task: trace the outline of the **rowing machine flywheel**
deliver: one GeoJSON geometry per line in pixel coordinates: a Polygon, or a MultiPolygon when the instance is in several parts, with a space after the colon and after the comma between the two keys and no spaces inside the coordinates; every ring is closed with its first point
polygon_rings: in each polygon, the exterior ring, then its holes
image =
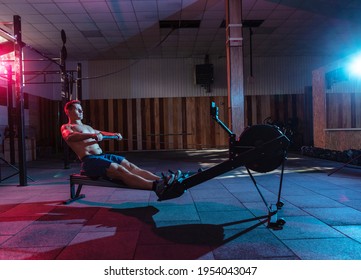
{"type": "Polygon", "coordinates": [[[285,157],[287,149],[289,145],[289,141],[287,137],[281,132],[277,126],[259,124],[261,125],[254,125],[246,128],[242,133],[239,138],[238,144],[246,149],[257,149],[259,152],[258,156],[253,158],[248,158],[246,161],[245,166],[251,170],[262,173],[269,172],[274,170],[278,168],[282,163],[285,157]]]}

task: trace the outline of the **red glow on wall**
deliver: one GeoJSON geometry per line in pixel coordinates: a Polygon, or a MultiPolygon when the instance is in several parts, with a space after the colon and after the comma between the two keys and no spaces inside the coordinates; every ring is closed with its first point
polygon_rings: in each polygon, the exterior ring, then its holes
{"type": "Polygon", "coordinates": [[[10,52],[12,53],[3,54],[5,55],[0,55],[0,75],[2,76],[7,75],[7,68],[10,64],[13,67],[15,57],[14,56],[14,52],[10,52]]]}

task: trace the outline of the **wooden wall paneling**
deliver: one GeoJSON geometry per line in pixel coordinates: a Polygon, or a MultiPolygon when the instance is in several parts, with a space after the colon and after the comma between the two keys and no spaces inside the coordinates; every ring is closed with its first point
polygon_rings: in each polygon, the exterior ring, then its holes
{"type": "Polygon", "coordinates": [[[336,95],[335,96],[337,111],[337,118],[336,120],[337,124],[337,128],[339,128],[343,127],[343,112],[344,114],[343,107],[343,101],[338,94],[336,95]]]}
{"type": "Polygon", "coordinates": [[[291,115],[292,110],[291,105],[290,99],[288,95],[283,95],[282,98],[282,104],[279,104],[281,108],[284,108],[283,112],[282,121],[284,124],[287,120],[291,115]]]}
{"type": "Polygon", "coordinates": [[[277,95],[275,99],[275,105],[274,103],[276,114],[277,112],[277,119],[279,122],[283,122],[284,120],[285,112],[286,108],[284,106],[286,105],[282,102],[284,102],[284,96],[282,95],[277,95]]]}
{"type": "Polygon", "coordinates": [[[128,100],[126,99],[122,99],[121,102],[122,111],[121,109],[121,113],[122,119],[121,121],[122,125],[122,129],[123,137],[126,139],[124,140],[123,141],[123,145],[124,151],[129,151],[132,140],[132,135],[129,135],[128,126],[128,100]]]}
{"type": "MultiPolygon", "coordinates": [[[[123,101],[122,99],[118,99],[117,102],[116,101],[114,105],[116,108],[116,117],[115,117],[117,121],[116,124],[116,128],[117,132],[121,133],[122,137],[125,138],[124,132],[123,121],[123,114],[122,105],[123,101]]],[[[125,150],[124,146],[125,142],[124,138],[122,141],[117,141],[115,146],[117,151],[123,151],[125,150]]]]}
{"type": "Polygon", "coordinates": [[[150,149],[154,150],[155,148],[155,140],[154,129],[155,125],[154,114],[154,100],[153,98],[151,99],[147,99],[147,101],[145,103],[148,108],[147,107],[146,124],[146,129],[145,133],[146,143],[147,148],[150,149]]]}
{"type": "Polygon", "coordinates": [[[97,100],[90,100],[89,103],[89,109],[86,113],[85,111],[86,116],[89,121],[89,123],[92,127],[96,128],[98,124],[97,113],[97,109],[96,104],[97,100]]]}
{"type": "Polygon", "coordinates": [[[127,114],[125,120],[127,133],[129,141],[128,142],[128,150],[131,151],[135,149],[134,144],[134,143],[136,140],[136,135],[133,134],[133,127],[134,123],[133,112],[133,103],[132,99],[127,99],[126,102],[126,106],[127,110],[126,112],[127,114]]]}
{"type": "MultiPolygon", "coordinates": [[[[42,118],[44,119],[44,122],[40,122],[40,127],[42,143],[44,146],[48,145],[47,140],[48,139],[46,133],[46,118],[42,118]]],[[[47,116],[46,104],[43,99],[39,99],[40,101],[40,105],[41,115],[43,116],[47,116]]],[[[15,123],[16,125],[18,124],[16,123],[15,123]]]]}
{"type": "Polygon", "coordinates": [[[262,96],[258,95],[254,97],[256,98],[256,99],[255,110],[256,108],[255,120],[255,124],[261,124],[263,121],[265,117],[264,116],[265,113],[263,109],[269,107],[266,105],[269,105],[265,102],[267,96],[262,96]]]}
{"type": "MultiPolygon", "coordinates": [[[[283,118],[283,123],[286,123],[287,120],[292,117],[292,100],[291,95],[284,95],[283,97],[283,107],[285,108],[283,118]]],[[[280,104],[281,105],[282,107],[282,104],[280,104]]]]}
{"type": "Polygon", "coordinates": [[[269,117],[275,118],[272,115],[273,108],[272,107],[272,100],[271,96],[263,96],[264,98],[264,104],[262,108],[263,113],[261,123],[264,123],[264,120],[269,117]]]}
{"type": "Polygon", "coordinates": [[[305,112],[304,111],[304,103],[305,95],[303,94],[295,94],[291,96],[291,109],[292,113],[291,117],[293,118],[297,118],[304,117],[305,112]]]}
{"type": "Polygon", "coordinates": [[[252,111],[252,115],[251,117],[252,121],[252,125],[254,125],[258,123],[259,106],[258,102],[258,100],[263,97],[257,95],[256,96],[252,96],[251,101],[252,111]]]}
{"type": "Polygon", "coordinates": [[[43,119],[44,123],[45,135],[46,135],[47,143],[49,146],[52,146],[53,142],[52,142],[55,130],[55,127],[53,126],[52,119],[52,109],[51,101],[46,99],[43,99],[43,101],[46,107],[46,115],[47,117],[44,121],[43,119]]]}
{"type": "Polygon", "coordinates": [[[148,128],[146,133],[147,133],[149,147],[150,149],[155,150],[156,148],[156,141],[155,122],[156,124],[155,117],[155,99],[153,98],[148,100],[150,101],[147,103],[149,107],[148,114],[148,128]]]}
{"type": "Polygon", "coordinates": [[[275,120],[277,118],[276,114],[275,105],[275,96],[270,96],[270,101],[269,99],[270,107],[270,114],[269,116],[273,119],[271,120],[275,120]]]}
{"type": "Polygon", "coordinates": [[[276,95],[274,99],[274,105],[273,103],[274,108],[275,118],[276,121],[281,122],[283,120],[284,114],[284,108],[281,108],[281,103],[283,106],[282,102],[283,96],[279,95],[276,95]]]}
{"type": "MultiPolygon", "coordinates": [[[[217,142],[219,142],[219,136],[220,132],[218,126],[219,126],[216,122],[211,119],[210,114],[210,110],[208,113],[209,122],[208,120],[209,128],[208,147],[215,147],[217,142]]],[[[218,106],[219,104],[215,98],[216,97],[210,97],[209,100],[209,104],[211,104],[211,102],[215,102],[217,105],[218,106]]]]}
{"type": "MultiPolygon", "coordinates": [[[[214,126],[214,134],[213,136],[211,131],[211,138],[214,138],[214,141],[212,143],[212,147],[219,147],[224,146],[225,139],[227,139],[227,144],[228,142],[228,136],[227,134],[220,125],[213,120],[209,111],[208,116],[209,120],[214,126]]],[[[214,100],[216,104],[218,107],[219,118],[224,124],[228,126],[228,121],[226,117],[228,116],[228,113],[227,100],[224,99],[224,97],[215,97],[214,100]]]]}
{"type": "Polygon", "coordinates": [[[174,133],[175,133],[173,120],[175,115],[174,104],[175,99],[173,98],[169,98],[168,101],[168,112],[167,121],[168,133],[169,149],[175,149],[175,138],[174,133]]]}
{"type": "Polygon", "coordinates": [[[180,98],[174,98],[173,101],[173,130],[174,138],[173,136],[174,148],[176,149],[180,149],[181,146],[180,139],[179,135],[180,131],[179,127],[181,127],[180,124],[181,107],[180,106],[180,98]]]}
{"type": "Polygon", "coordinates": [[[160,137],[159,136],[160,144],[160,150],[164,150],[165,148],[165,138],[164,125],[165,121],[164,116],[164,98],[159,98],[159,116],[157,122],[159,123],[159,127],[160,137]]]}
{"type": "Polygon", "coordinates": [[[268,101],[268,96],[258,95],[256,96],[254,96],[253,101],[254,113],[253,120],[253,124],[262,124],[264,120],[264,119],[268,117],[267,112],[268,111],[270,111],[270,105],[268,101]]]}
{"type": "Polygon", "coordinates": [[[351,128],[352,126],[351,121],[352,123],[352,115],[351,117],[352,111],[352,94],[348,93],[344,93],[342,98],[343,102],[343,108],[340,110],[343,112],[342,116],[343,120],[342,127],[345,128],[351,128]]]}
{"type": "Polygon", "coordinates": [[[204,100],[201,98],[197,98],[197,140],[196,146],[197,144],[197,149],[202,149],[205,144],[205,140],[204,133],[203,129],[205,125],[204,122],[204,116],[202,108],[203,106],[204,100]]]}
{"type": "Polygon", "coordinates": [[[52,108],[52,115],[50,116],[52,131],[53,131],[52,138],[52,145],[56,153],[57,152],[58,152],[59,145],[61,137],[60,127],[60,125],[61,127],[59,118],[60,114],[59,109],[59,104],[58,102],[49,100],[49,104],[52,108]]]}
{"type": "Polygon", "coordinates": [[[339,126],[339,120],[338,122],[339,116],[339,107],[337,101],[337,96],[334,94],[332,94],[330,100],[330,122],[331,126],[328,128],[338,128],[339,126]]]}
{"type": "MultiPolygon", "coordinates": [[[[227,100],[228,99],[223,96],[216,97],[216,98],[219,109],[219,117],[226,126],[228,127],[228,107],[227,100]]],[[[228,138],[229,140],[228,134],[219,126],[221,125],[216,124],[216,126],[219,132],[218,133],[218,140],[216,143],[217,147],[221,147],[225,145],[225,144],[228,145],[228,138]]],[[[211,122],[214,122],[210,115],[210,111],[209,113],[209,118],[211,122]]]]}
{"type": "Polygon", "coordinates": [[[341,127],[340,126],[339,115],[340,115],[338,99],[337,100],[337,95],[333,95],[331,107],[332,109],[330,113],[331,113],[331,119],[332,127],[337,128],[341,127]]]}
{"type": "MultiPolygon", "coordinates": [[[[215,147],[219,147],[223,145],[226,134],[226,133],[218,123],[214,120],[212,118],[210,114],[210,108],[209,106],[208,118],[208,122],[210,125],[210,147],[215,148],[215,147]]],[[[228,126],[228,123],[226,117],[225,119],[225,115],[228,115],[227,104],[227,100],[224,100],[223,97],[214,97],[208,102],[214,101],[218,107],[218,114],[219,118],[224,124],[228,126]]]]}
{"type": "MultiPolygon", "coordinates": [[[[102,104],[103,111],[102,118],[101,126],[97,129],[104,131],[110,131],[109,126],[110,116],[108,110],[108,100],[102,99],[100,103],[102,104]]],[[[105,151],[110,151],[109,145],[110,147],[110,142],[111,141],[107,140],[101,143],[102,146],[105,151]]]]}
{"type": "Polygon", "coordinates": [[[183,122],[184,120],[182,119],[183,115],[182,97],[177,97],[178,114],[177,117],[177,126],[178,134],[177,132],[178,144],[178,149],[182,149],[183,147],[183,122]]]}
{"type": "MultiPolygon", "coordinates": [[[[211,104],[210,98],[206,97],[208,98],[201,98],[201,124],[201,133],[202,137],[201,138],[201,142],[202,148],[206,148],[210,147],[211,143],[210,138],[211,138],[210,131],[211,131],[210,127],[211,120],[209,115],[210,113],[210,102],[211,104]]],[[[211,124],[214,125],[214,124],[215,123],[211,124]]]]}
{"type": "Polygon", "coordinates": [[[355,107],[355,127],[360,128],[361,128],[361,95],[359,94],[355,94],[355,103],[354,101],[355,107]]]}
{"type": "Polygon", "coordinates": [[[327,108],[326,112],[327,120],[327,128],[351,128],[355,126],[359,117],[357,114],[357,104],[359,104],[359,101],[356,101],[356,98],[354,94],[344,93],[340,93],[334,94],[326,94],[326,104],[327,108]]]}
{"type": "MultiPolygon", "coordinates": [[[[143,99],[85,100],[82,103],[85,113],[85,122],[91,125],[96,129],[109,131],[120,132],[125,139],[121,142],[113,141],[104,141],[103,145],[104,151],[130,151],[139,149],[143,150],[182,149],[192,149],[228,147],[228,134],[210,117],[210,104],[213,100],[219,108],[219,118],[228,126],[228,107],[227,96],[208,97],[150,98],[143,99]]],[[[305,102],[305,95],[289,95],[287,96],[246,96],[246,107],[244,112],[248,124],[262,123],[265,118],[271,116],[273,121],[284,121],[288,118],[297,117],[306,124],[305,102]]],[[[360,123],[361,99],[358,95],[327,94],[327,101],[329,105],[327,119],[330,124],[337,125],[340,120],[342,125],[354,126],[360,123]],[[339,105],[343,110],[339,110],[339,105]]],[[[37,106],[31,105],[31,110],[36,107],[43,120],[39,124],[40,130],[37,134],[38,141],[48,142],[52,145],[60,133],[54,127],[54,122],[57,118],[58,103],[39,98],[36,100],[37,106]]],[[[35,101],[30,96],[29,101],[32,105],[35,101]]]]}
{"type": "Polygon", "coordinates": [[[244,110],[246,111],[244,111],[245,117],[245,124],[246,126],[250,126],[251,124],[251,120],[252,112],[251,107],[252,109],[251,104],[251,96],[245,96],[245,106],[244,110]]]}
{"type": "MultiPolygon", "coordinates": [[[[118,132],[122,134],[119,125],[119,114],[118,105],[119,101],[118,99],[114,99],[112,103],[112,107],[111,112],[113,112],[113,132],[118,132]]],[[[113,140],[114,146],[114,151],[119,151],[120,149],[120,141],[116,141],[118,140],[114,141],[113,140]]]]}
{"type": "Polygon", "coordinates": [[[164,149],[168,150],[170,146],[169,141],[170,143],[169,130],[169,111],[173,110],[169,108],[170,106],[170,102],[169,98],[163,98],[163,115],[161,116],[163,125],[163,130],[164,136],[163,140],[164,144],[163,149],[164,149]]]}
{"type": "Polygon", "coordinates": [[[177,97],[178,114],[177,117],[177,131],[178,145],[178,149],[183,149],[183,136],[184,138],[183,131],[183,126],[184,128],[183,121],[184,121],[182,117],[183,117],[183,101],[182,103],[183,98],[181,97],[177,97]]]}
{"type": "MultiPolygon", "coordinates": [[[[346,104],[345,100],[342,99],[344,98],[340,98],[341,96],[344,97],[344,94],[337,94],[336,98],[337,102],[337,127],[340,128],[344,127],[345,123],[346,116],[345,115],[344,105],[346,104]]],[[[345,127],[347,127],[346,125],[345,127]]]]}
{"type": "Polygon", "coordinates": [[[187,143],[187,121],[188,115],[187,117],[186,99],[187,98],[183,97],[181,99],[181,111],[182,129],[181,127],[182,135],[182,149],[186,149],[188,144],[187,143]]]}
{"type": "Polygon", "coordinates": [[[94,115],[93,119],[95,123],[95,128],[99,130],[100,129],[102,129],[102,125],[104,120],[104,109],[102,105],[102,101],[101,99],[99,100],[95,100],[94,105],[95,105],[94,110],[92,113],[94,115]]]}
{"type": "Polygon", "coordinates": [[[195,97],[190,97],[186,98],[186,113],[187,117],[186,121],[187,125],[186,124],[187,131],[186,129],[187,137],[187,148],[190,149],[195,149],[196,147],[195,145],[196,143],[196,99],[195,97]]]}
{"type": "MultiPolygon", "coordinates": [[[[61,137],[61,133],[60,128],[63,123],[64,123],[63,118],[67,118],[65,114],[62,102],[59,100],[55,101],[54,101],[56,108],[56,110],[55,108],[57,114],[55,120],[58,127],[59,136],[61,137]]],[[[59,145],[60,142],[61,144],[62,139],[60,138],[57,139],[59,145]]],[[[39,115],[38,118],[41,119],[44,117],[41,115],[39,115]]]]}
{"type": "Polygon", "coordinates": [[[297,147],[300,147],[304,145],[308,145],[308,140],[309,142],[308,128],[305,127],[306,117],[307,113],[308,113],[306,108],[305,107],[306,93],[302,95],[301,94],[297,94],[292,96],[292,119],[297,123],[294,123],[295,127],[295,129],[294,142],[297,147]]]}
{"type": "Polygon", "coordinates": [[[351,104],[350,113],[350,126],[351,128],[355,128],[356,126],[356,100],[355,93],[350,93],[350,106],[351,104]]]}
{"type": "Polygon", "coordinates": [[[247,125],[254,125],[256,122],[257,109],[256,106],[256,100],[257,96],[247,96],[247,100],[246,104],[247,108],[246,107],[247,113],[247,125]]]}
{"type": "Polygon", "coordinates": [[[195,98],[195,110],[194,114],[195,120],[195,149],[200,149],[202,148],[201,143],[202,143],[201,130],[202,125],[201,121],[201,109],[200,111],[201,103],[201,99],[199,98],[195,98]]]}
{"type": "MultiPolygon", "coordinates": [[[[44,146],[48,145],[46,143],[47,140],[46,135],[46,127],[44,123],[45,122],[39,122],[40,138],[39,144],[44,146]]],[[[43,116],[42,119],[45,119],[45,116],[47,116],[46,109],[46,105],[43,100],[39,98],[39,111],[41,116],[43,116]]]]}
{"type": "MultiPolygon", "coordinates": [[[[220,99],[223,100],[219,103],[222,105],[222,119],[224,123],[228,126],[229,122],[229,114],[227,100],[227,96],[224,96],[220,99]]],[[[224,131],[221,135],[221,143],[220,143],[222,147],[228,147],[229,145],[229,135],[225,132],[224,131]]]]}
{"type": "Polygon", "coordinates": [[[273,121],[277,120],[278,116],[278,111],[276,109],[276,96],[272,95],[268,98],[270,98],[270,115],[268,115],[272,118],[272,122],[273,121]]]}
{"type": "Polygon", "coordinates": [[[256,118],[255,120],[256,110],[256,105],[255,107],[256,101],[256,96],[250,96],[250,100],[249,104],[250,108],[249,108],[251,113],[249,114],[250,118],[250,122],[249,120],[250,125],[252,125],[256,124],[256,118]]]}
{"type": "Polygon", "coordinates": [[[297,108],[295,107],[295,103],[297,100],[297,96],[293,94],[292,93],[289,97],[289,109],[288,109],[289,111],[288,118],[291,119],[296,116],[297,116],[297,108]]]}
{"type": "MultiPolygon", "coordinates": [[[[97,111],[94,112],[99,121],[99,123],[95,128],[98,130],[107,130],[107,126],[106,121],[108,119],[108,115],[106,109],[106,104],[107,100],[101,99],[99,101],[98,99],[97,111]]],[[[108,145],[109,147],[109,141],[103,141],[100,145],[105,151],[109,151],[108,145]]]]}
{"type": "Polygon", "coordinates": [[[155,136],[154,139],[155,141],[154,146],[156,150],[159,150],[160,148],[160,143],[161,139],[160,134],[159,113],[160,110],[159,105],[159,98],[154,98],[154,114],[152,118],[153,124],[154,122],[154,132],[153,132],[155,136]]]}
{"type": "Polygon", "coordinates": [[[141,99],[141,116],[142,124],[141,122],[142,128],[141,138],[142,142],[142,149],[145,150],[150,150],[151,148],[151,144],[150,125],[151,127],[150,120],[151,122],[150,109],[151,107],[149,99],[141,99]]]}
{"type": "Polygon", "coordinates": [[[331,113],[332,111],[330,106],[331,102],[331,98],[330,94],[326,94],[325,100],[326,106],[326,128],[332,128],[331,119],[331,113]]]}
{"type": "Polygon", "coordinates": [[[44,135],[47,140],[47,145],[51,146],[52,142],[51,140],[53,139],[52,137],[54,134],[54,129],[52,121],[51,123],[52,117],[51,119],[52,114],[52,110],[51,101],[46,99],[42,98],[43,103],[45,106],[45,114],[47,117],[42,121],[44,121],[44,125],[43,128],[45,131],[44,135]]]}
{"type": "Polygon", "coordinates": [[[251,125],[253,125],[255,122],[254,116],[255,114],[255,109],[256,111],[254,104],[255,104],[254,99],[257,97],[253,96],[249,96],[249,99],[247,107],[249,120],[248,119],[248,124],[251,125]]]}
{"type": "Polygon", "coordinates": [[[303,140],[302,144],[308,146],[313,146],[313,110],[312,91],[312,87],[306,87],[305,90],[303,105],[304,118],[300,117],[299,122],[301,126],[303,134],[303,140]]]}
{"type": "MultiPolygon", "coordinates": [[[[39,120],[38,116],[39,112],[39,104],[40,98],[37,97],[32,95],[29,95],[28,99],[29,101],[29,123],[31,128],[34,129],[35,137],[37,133],[36,129],[37,130],[39,130],[39,120]]],[[[48,105],[52,106],[52,102],[48,105]]],[[[55,125],[52,129],[56,129],[55,125]]],[[[53,117],[52,120],[54,119],[55,120],[53,117]]],[[[1,96],[1,91],[0,94],[1,96]]]]}
{"type": "Polygon", "coordinates": [[[173,138],[172,136],[173,147],[174,149],[178,149],[178,141],[177,132],[178,134],[177,123],[178,111],[177,102],[177,98],[173,98],[172,101],[173,101],[172,108],[173,113],[172,116],[172,123],[169,125],[171,125],[173,130],[172,129],[173,138]]]}
{"type": "Polygon", "coordinates": [[[60,126],[64,123],[59,121],[58,114],[58,103],[48,99],[29,95],[29,115],[30,131],[26,131],[26,133],[31,133],[30,135],[26,135],[32,137],[34,132],[39,146],[48,146],[52,147],[55,152],[57,149],[58,145],[61,141],[60,126]],[[35,128],[35,131],[31,131],[31,130],[35,128]]]}
{"type": "Polygon", "coordinates": [[[83,117],[84,115],[83,123],[89,124],[88,123],[88,119],[89,115],[88,117],[89,109],[89,100],[81,100],[81,104],[83,109],[83,117]]]}
{"type": "Polygon", "coordinates": [[[133,111],[132,117],[133,123],[133,134],[137,135],[136,136],[136,140],[135,144],[136,150],[141,150],[142,148],[142,139],[141,130],[142,124],[141,113],[142,115],[141,108],[141,99],[133,99],[132,109],[133,111]]]}
{"type": "MultiPolygon", "coordinates": [[[[108,126],[107,131],[112,132],[114,132],[114,119],[116,116],[116,112],[115,112],[113,107],[114,101],[114,99],[108,99],[106,103],[107,107],[106,110],[108,118],[108,122],[106,119],[105,122],[108,126]]],[[[108,143],[108,148],[110,151],[114,151],[115,144],[116,140],[110,140],[112,141],[107,141],[108,143]]]]}
{"type": "MultiPolygon", "coordinates": [[[[38,143],[39,147],[41,145],[45,146],[46,144],[45,126],[43,122],[39,121],[40,122],[37,122],[39,133],[38,131],[39,140],[38,138],[38,143]]],[[[45,109],[45,105],[42,99],[40,97],[38,100],[38,106],[39,114],[41,117],[41,119],[45,119],[46,113],[45,109]]],[[[63,121],[62,124],[64,123],[63,121]]]]}

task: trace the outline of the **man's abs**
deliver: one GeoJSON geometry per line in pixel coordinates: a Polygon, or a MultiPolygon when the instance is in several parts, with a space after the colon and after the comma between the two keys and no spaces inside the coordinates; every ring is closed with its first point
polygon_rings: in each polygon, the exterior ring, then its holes
{"type": "Polygon", "coordinates": [[[84,156],[91,155],[101,154],[102,152],[102,150],[98,144],[94,144],[88,145],[90,144],[82,141],[78,141],[80,142],[68,142],[69,147],[76,153],[79,159],[83,158],[84,156]]]}

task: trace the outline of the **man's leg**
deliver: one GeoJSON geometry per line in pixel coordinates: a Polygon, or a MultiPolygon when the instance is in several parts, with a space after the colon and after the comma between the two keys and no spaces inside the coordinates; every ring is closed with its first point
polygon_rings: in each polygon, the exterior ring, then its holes
{"type": "Polygon", "coordinates": [[[161,178],[150,172],[139,168],[135,165],[124,159],[120,165],[116,163],[111,163],[107,171],[107,176],[112,179],[121,180],[125,184],[131,188],[147,190],[152,190],[156,193],[160,200],[169,199],[173,198],[178,197],[184,193],[184,190],[178,191],[178,187],[173,186],[174,184],[178,185],[175,179],[176,175],[175,174],[171,174],[165,178],[161,178]],[[172,190],[168,192],[170,186],[172,190]],[[177,188],[177,192],[173,191],[177,188]]]}
{"type": "Polygon", "coordinates": [[[160,179],[160,177],[146,170],[140,168],[134,164],[125,159],[121,162],[121,165],[131,173],[139,176],[145,179],[154,181],[160,179]]]}
{"type": "MultiPolygon", "coordinates": [[[[112,162],[107,170],[107,176],[112,179],[119,180],[121,180],[126,185],[132,188],[148,190],[152,190],[153,188],[153,182],[158,179],[159,179],[159,177],[154,175],[147,178],[141,176],[128,170],[127,166],[123,166],[123,161],[121,165],[112,162]],[[154,177],[155,179],[152,178],[154,177]]],[[[142,171],[138,173],[142,174],[142,171]]]]}

